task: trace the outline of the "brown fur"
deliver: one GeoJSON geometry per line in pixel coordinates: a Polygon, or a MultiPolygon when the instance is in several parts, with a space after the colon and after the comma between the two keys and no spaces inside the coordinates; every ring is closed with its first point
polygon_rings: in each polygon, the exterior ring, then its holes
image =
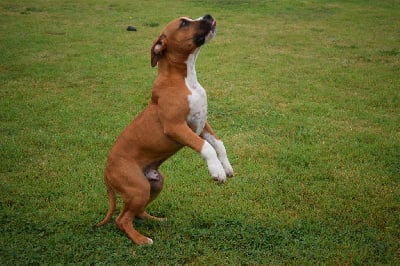
{"type": "MultiPolygon", "coordinates": [[[[118,226],[135,244],[151,244],[152,240],[142,235],[134,229],[132,222],[135,218],[162,220],[146,213],[146,206],[157,197],[163,188],[164,177],[158,170],[159,165],[184,146],[188,146],[199,153],[205,141],[202,137],[196,134],[187,124],[187,116],[189,111],[188,98],[190,92],[185,84],[186,70],[186,61],[188,57],[197,47],[194,38],[200,34],[205,34],[211,30],[201,21],[194,21],[186,28],[179,27],[183,20],[179,18],[169,23],[163,30],[161,34],[154,42],[151,48],[151,64],[154,68],[158,63],[158,75],[153,87],[151,99],[148,105],[142,112],[121,134],[116,141],[110,152],[107,163],[104,178],[109,199],[109,209],[105,218],[95,226],[101,226],[107,223],[111,218],[115,210],[116,200],[116,192],[120,194],[123,202],[123,209],[116,220],[118,226]]],[[[215,134],[207,123],[204,130],[217,138],[215,134]]]]}

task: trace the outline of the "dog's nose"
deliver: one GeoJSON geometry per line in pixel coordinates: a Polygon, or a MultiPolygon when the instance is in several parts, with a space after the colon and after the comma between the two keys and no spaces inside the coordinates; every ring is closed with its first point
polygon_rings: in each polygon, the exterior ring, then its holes
{"type": "Polygon", "coordinates": [[[211,23],[215,20],[214,19],[210,14],[207,14],[203,16],[203,20],[205,20],[210,23],[211,23]]]}

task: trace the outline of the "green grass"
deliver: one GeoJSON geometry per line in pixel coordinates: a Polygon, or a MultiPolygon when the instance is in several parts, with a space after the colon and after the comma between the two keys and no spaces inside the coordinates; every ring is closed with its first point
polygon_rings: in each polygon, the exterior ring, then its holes
{"type": "Polygon", "coordinates": [[[0,264],[14,265],[35,264],[155,265],[164,264],[222,265],[305,265],[323,264],[334,265],[400,265],[400,2],[396,0],[368,1],[287,1],[125,1],[5,1],[0,2],[0,186],[0,264]],[[199,80],[209,93],[209,121],[225,142],[236,176],[223,185],[215,184],[208,175],[205,162],[191,150],[185,148],[161,167],[167,178],[164,191],[149,208],[150,213],[168,218],[167,222],[135,221],[135,227],[156,242],[150,247],[136,247],[112,223],[95,231],[92,226],[104,217],[108,205],[102,176],[108,152],[119,133],[147,104],[156,70],[150,67],[150,46],[164,24],[177,16],[186,15],[197,17],[207,13],[213,14],[218,22],[218,36],[201,51],[197,66],[199,80]],[[127,25],[137,26],[138,32],[126,32],[127,25]]]}

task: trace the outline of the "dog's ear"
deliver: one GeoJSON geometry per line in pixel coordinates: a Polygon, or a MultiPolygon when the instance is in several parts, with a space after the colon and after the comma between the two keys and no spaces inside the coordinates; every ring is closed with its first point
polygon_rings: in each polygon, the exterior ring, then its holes
{"type": "Polygon", "coordinates": [[[155,67],[163,55],[163,51],[164,51],[167,45],[166,35],[161,34],[154,42],[151,49],[151,66],[154,67],[155,67]]]}

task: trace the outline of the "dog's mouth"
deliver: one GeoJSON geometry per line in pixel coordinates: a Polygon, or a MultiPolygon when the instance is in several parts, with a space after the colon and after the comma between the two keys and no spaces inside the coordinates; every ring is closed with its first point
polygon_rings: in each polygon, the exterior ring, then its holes
{"type": "Polygon", "coordinates": [[[212,39],[216,34],[216,20],[212,20],[211,25],[211,26],[210,30],[206,36],[206,42],[212,39]]]}
{"type": "Polygon", "coordinates": [[[210,33],[215,33],[216,31],[216,23],[217,25],[216,20],[212,20],[210,28],[210,33]]]}
{"type": "Polygon", "coordinates": [[[211,27],[211,31],[214,32],[216,32],[216,24],[217,24],[215,19],[212,23],[211,27]]]}
{"type": "Polygon", "coordinates": [[[200,46],[209,41],[216,35],[216,21],[211,15],[207,15],[202,18],[201,19],[203,23],[204,33],[200,34],[195,37],[195,42],[197,46],[200,46]]]}

